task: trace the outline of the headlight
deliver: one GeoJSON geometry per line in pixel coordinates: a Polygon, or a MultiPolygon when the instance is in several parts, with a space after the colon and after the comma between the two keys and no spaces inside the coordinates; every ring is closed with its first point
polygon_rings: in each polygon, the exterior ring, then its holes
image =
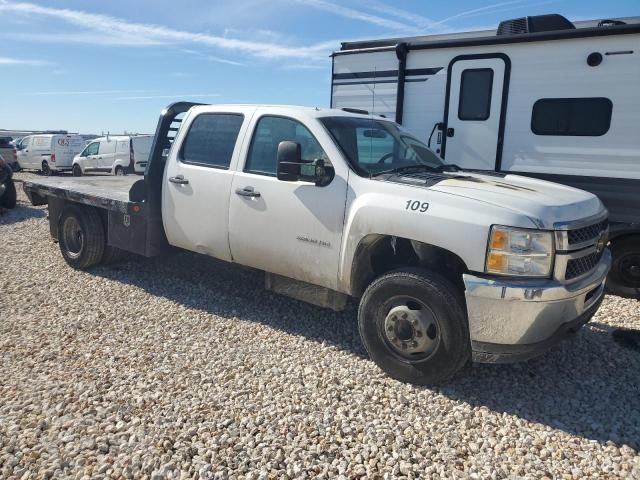
{"type": "Polygon", "coordinates": [[[499,226],[493,226],[490,235],[485,268],[486,272],[495,274],[543,277],[550,277],[554,255],[553,232],[523,229],[499,226]]]}

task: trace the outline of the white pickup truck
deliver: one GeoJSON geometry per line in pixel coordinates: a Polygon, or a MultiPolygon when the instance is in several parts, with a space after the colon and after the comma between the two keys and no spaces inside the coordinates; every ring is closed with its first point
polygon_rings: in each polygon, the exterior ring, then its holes
{"type": "Polygon", "coordinates": [[[393,378],[420,384],[444,383],[469,360],[484,362],[511,362],[531,358],[590,320],[603,299],[605,278],[612,262],[607,246],[607,212],[596,196],[580,190],[530,178],[498,174],[480,174],[443,164],[425,145],[390,120],[349,111],[283,106],[213,106],[177,103],[162,111],[145,177],[53,178],[23,183],[33,204],[48,204],[51,232],[68,264],[82,270],[113,259],[121,249],[147,256],[159,255],[173,246],[265,271],[267,289],[339,311],[350,297],[359,299],[358,323],[362,340],[372,359],[393,378]]]}

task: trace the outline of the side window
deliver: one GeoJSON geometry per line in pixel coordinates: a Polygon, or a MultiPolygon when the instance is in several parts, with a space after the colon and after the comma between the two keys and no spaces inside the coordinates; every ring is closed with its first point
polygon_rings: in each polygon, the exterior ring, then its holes
{"type": "Polygon", "coordinates": [[[535,102],[532,110],[531,129],[534,134],[539,135],[570,136],[600,136],[606,134],[610,127],[613,107],[612,102],[607,98],[595,97],[593,98],[565,98],[541,99],[535,102]]]}
{"type": "Polygon", "coordinates": [[[93,155],[97,155],[99,151],[99,142],[95,142],[88,145],[85,151],[85,155],[88,156],[93,155]]]}
{"type": "Polygon", "coordinates": [[[486,68],[480,69],[467,69],[462,71],[458,112],[458,119],[465,121],[483,121],[488,119],[490,115],[491,99],[493,80],[493,69],[486,68]]]}
{"type": "Polygon", "coordinates": [[[244,119],[243,114],[221,113],[207,113],[198,115],[191,124],[182,148],[181,161],[188,164],[228,169],[231,161],[238,135],[244,119]]]}
{"type": "Polygon", "coordinates": [[[31,137],[23,137],[25,138],[21,139],[18,145],[18,150],[23,150],[29,148],[30,142],[31,137]]]}
{"type": "Polygon", "coordinates": [[[316,159],[329,159],[318,142],[308,129],[298,121],[284,117],[264,116],[259,120],[254,133],[244,170],[248,172],[275,176],[277,171],[277,153],[278,145],[283,141],[294,141],[301,145],[302,160],[310,162],[316,159]]]}

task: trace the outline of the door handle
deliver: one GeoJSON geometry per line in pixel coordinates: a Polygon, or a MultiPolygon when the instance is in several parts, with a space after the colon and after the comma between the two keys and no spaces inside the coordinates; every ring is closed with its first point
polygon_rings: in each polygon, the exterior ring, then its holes
{"type": "Polygon", "coordinates": [[[455,134],[455,129],[453,128],[447,128],[447,129],[446,133],[447,137],[453,137],[455,134]]]}
{"type": "Polygon", "coordinates": [[[189,181],[185,179],[183,175],[176,175],[178,176],[170,177],[169,180],[170,182],[175,184],[184,185],[189,184],[189,181]]]}
{"type": "Polygon", "coordinates": [[[248,186],[241,189],[240,188],[236,189],[235,193],[240,196],[242,196],[252,198],[256,198],[261,196],[260,192],[255,191],[253,187],[249,186],[248,186]]]}
{"type": "Polygon", "coordinates": [[[102,159],[102,157],[98,157],[98,159],[102,159]]]}

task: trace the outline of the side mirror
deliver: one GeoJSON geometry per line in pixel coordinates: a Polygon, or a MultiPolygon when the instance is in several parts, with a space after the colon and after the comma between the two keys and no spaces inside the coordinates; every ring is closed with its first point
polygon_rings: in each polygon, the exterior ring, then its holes
{"type": "Polygon", "coordinates": [[[278,165],[277,170],[277,179],[284,181],[302,181],[316,184],[318,186],[325,186],[333,179],[333,167],[325,165],[325,161],[321,159],[317,159],[312,162],[304,162],[301,157],[301,148],[300,144],[290,141],[283,141],[278,145],[277,160],[278,165]]]}

